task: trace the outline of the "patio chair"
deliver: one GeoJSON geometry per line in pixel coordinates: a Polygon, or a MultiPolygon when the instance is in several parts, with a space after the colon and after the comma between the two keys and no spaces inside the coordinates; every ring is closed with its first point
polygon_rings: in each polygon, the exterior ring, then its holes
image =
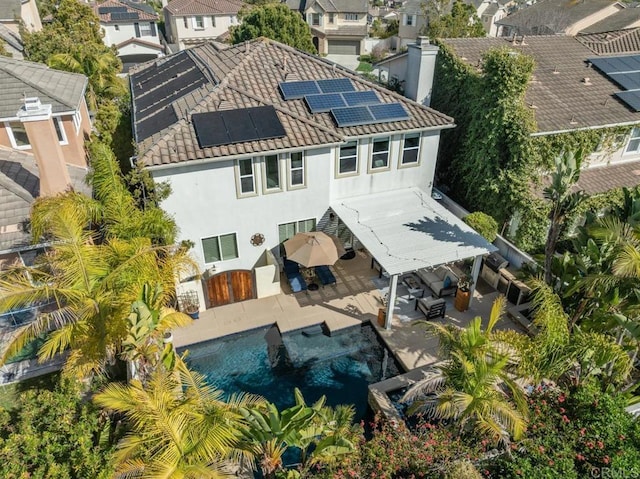
{"type": "Polygon", "coordinates": [[[331,284],[336,284],[336,279],[332,272],[328,266],[316,266],[315,271],[316,275],[324,287],[325,286],[331,284]]]}
{"type": "Polygon", "coordinates": [[[415,310],[420,310],[425,316],[427,320],[445,316],[446,307],[446,303],[445,299],[441,298],[430,298],[417,298],[416,301],[415,310]]]}
{"type": "Polygon", "coordinates": [[[294,293],[307,290],[307,285],[301,273],[300,274],[299,264],[293,261],[284,258],[284,271],[288,281],[291,288],[294,293]]]}

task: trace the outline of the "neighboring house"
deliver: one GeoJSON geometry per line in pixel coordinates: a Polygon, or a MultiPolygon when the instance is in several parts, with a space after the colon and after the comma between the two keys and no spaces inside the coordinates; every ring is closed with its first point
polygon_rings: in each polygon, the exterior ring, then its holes
{"type": "Polygon", "coordinates": [[[23,59],[23,47],[20,35],[20,26],[22,25],[30,32],[42,30],[42,25],[37,6],[35,0],[0,0],[0,37],[5,43],[7,51],[16,59],[23,59]]]}
{"type": "Polygon", "coordinates": [[[152,7],[143,2],[138,2],[123,0],[108,0],[93,7],[93,8],[100,21],[100,25],[104,33],[103,41],[108,46],[116,46],[117,54],[123,63],[125,72],[134,64],[151,60],[164,54],[164,49],[157,26],[158,16],[152,7]]]}
{"type": "Polygon", "coordinates": [[[245,4],[239,0],[173,0],[164,7],[164,15],[167,39],[173,51],[178,51],[210,40],[214,40],[227,35],[231,26],[238,25],[238,13],[245,4]]]}
{"type": "Polygon", "coordinates": [[[494,37],[501,36],[502,30],[498,22],[505,17],[506,17],[508,12],[507,5],[503,3],[495,1],[482,1],[477,8],[477,14],[483,25],[488,36],[494,37]]]}
{"type": "MultiPolygon", "coordinates": [[[[430,265],[452,261],[451,256],[479,255],[479,249],[464,250],[463,243],[448,237],[443,247],[452,249],[442,256],[426,249],[429,236],[419,232],[429,228],[423,209],[440,212],[442,208],[430,197],[441,129],[453,127],[453,119],[364,80],[348,70],[320,58],[267,39],[260,39],[220,50],[212,42],[169,56],[165,61],[141,66],[130,75],[134,134],[139,163],[145,166],[156,181],[168,181],[173,192],[161,206],[174,217],[183,238],[195,242],[193,253],[207,278],[208,305],[280,293],[279,258],[282,242],[299,232],[319,229],[337,234],[347,246],[357,246],[353,233],[363,242],[374,234],[400,234],[394,247],[407,248],[409,236],[421,239],[420,247],[412,244],[403,252],[389,253],[379,239],[368,244],[381,251],[376,257],[393,277],[404,268],[414,270],[426,265],[420,258],[429,257],[430,265]],[[377,206],[378,224],[342,218],[358,201],[377,206]],[[389,220],[404,207],[422,210],[420,218],[403,217],[398,230],[389,230],[389,220]],[[361,106],[336,108],[340,102],[361,106]]],[[[477,238],[461,221],[453,229],[477,238]]],[[[445,227],[444,215],[434,224],[438,231],[445,227]]]]}
{"type": "Polygon", "coordinates": [[[549,35],[553,34],[574,35],[607,18],[625,9],[625,3],[609,0],[541,0],[531,5],[521,9],[498,21],[497,24],[502,27],[502,36],[523,35],[549,35]]]}
{"type": "Polygon", "coordinates": [[[292,9],[301,13],[311,28],[313,43],[320,55],[328,54],[341,55],[359,55],[365,51],[364,41],[368,33],[368,14],[369,6],[367,0],[286,0],[287,5],[292,9]]]}
{"type": "Polygon", "coordinates": [[[30,244],[31,238],[27,228],[30,208],[34,200],[39,196],[56,194],[71,188],[89,193],[89,189],[84,181],[87,171],[87,165],[84,143],[90,132],[91,126],[84,96],[88,79],[82,75],[54,70],[42,64],[0,57],[0,172],[0,263],[18,261],[28,263],[33,256],[30,252],[39,246],[30,244]]]}
{"type": "Polygon", "coordinates": [[[611,32],[628,29],[640,27],[640,4],[636,4],[623,9],[622,9],[598,22],[591,25],[579,32],[582,34],[589,34],[611,32]]]}

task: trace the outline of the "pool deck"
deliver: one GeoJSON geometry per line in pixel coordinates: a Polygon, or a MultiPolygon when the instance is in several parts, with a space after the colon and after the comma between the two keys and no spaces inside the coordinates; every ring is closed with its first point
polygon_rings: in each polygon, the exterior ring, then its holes
{"type": "MultiPolygon", "coordinates": [[[[353,260],[339,260],[333,268],[338,284],[322,287],[318,290],[293,294],[285,292],[289,287],[283,283],[283,294],[212,308],[200,313],[200,318],[188,326],[174,331],[174,346],[181,347],[269,325],[276,324],[282,333],[324,323],[330,332],[357,325],[369,321],[374,325],[389,348],[406,371],[432,364],[437,361],[438,345],[437,338],[426,334],[425,325],[418,321],[402,322],[395,316],[390,331],[377,325],[378,310],[382,307],[380,292],[372,281],[377,275],[377,271],[371,269],[371,259],[365,252],[358,252],[353,260]]],[[[472,318],[479,315],[486,320],[494,300],[498,296],[497,292],[481,295],[476,291],[470,310],[461,313],[453,307],[453,297],[447,298],[447,309],[445,318],[436,321],[465,327],[472,318]]],[[[523,330],[506,318],[498,324],[500,328],[523,330]]]]}

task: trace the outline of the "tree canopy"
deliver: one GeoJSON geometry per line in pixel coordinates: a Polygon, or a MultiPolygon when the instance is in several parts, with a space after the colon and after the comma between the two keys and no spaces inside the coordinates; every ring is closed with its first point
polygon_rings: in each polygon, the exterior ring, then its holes
{"type": "Polygon", "coordinates": [[[266,37],[310,53],[316,53],[316,49],[313,44],[309,25],[304,20],[297,12],[291,10],[284,4],[266,4],[240,12],[241,24],[231,28],[231,42],[235,44],[261,37],[266,37]]]}
{"type": "Polygon", "coordinates": [[[486,32],[473,6],[458,0],[453,3],[450,13],[443,14],[442,2],[431,2],[427,4],[426,11],[428,18],[428,25],[426,31],[427,35],[432,39],[439,38],[453,38],[482,37],[486,36],[486,32]]]}

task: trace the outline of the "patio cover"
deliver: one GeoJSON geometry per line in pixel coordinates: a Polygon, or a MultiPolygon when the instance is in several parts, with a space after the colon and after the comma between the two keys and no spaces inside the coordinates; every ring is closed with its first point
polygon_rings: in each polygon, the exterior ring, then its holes
{"type": "Polygon", "coordinates": [[[433,267],[496,251],[497,249],[423,190],[415,187],[337,200],[330,205],[334,211],[370,253],[390,275],[400,274],[427,267],[433,267]]]}

